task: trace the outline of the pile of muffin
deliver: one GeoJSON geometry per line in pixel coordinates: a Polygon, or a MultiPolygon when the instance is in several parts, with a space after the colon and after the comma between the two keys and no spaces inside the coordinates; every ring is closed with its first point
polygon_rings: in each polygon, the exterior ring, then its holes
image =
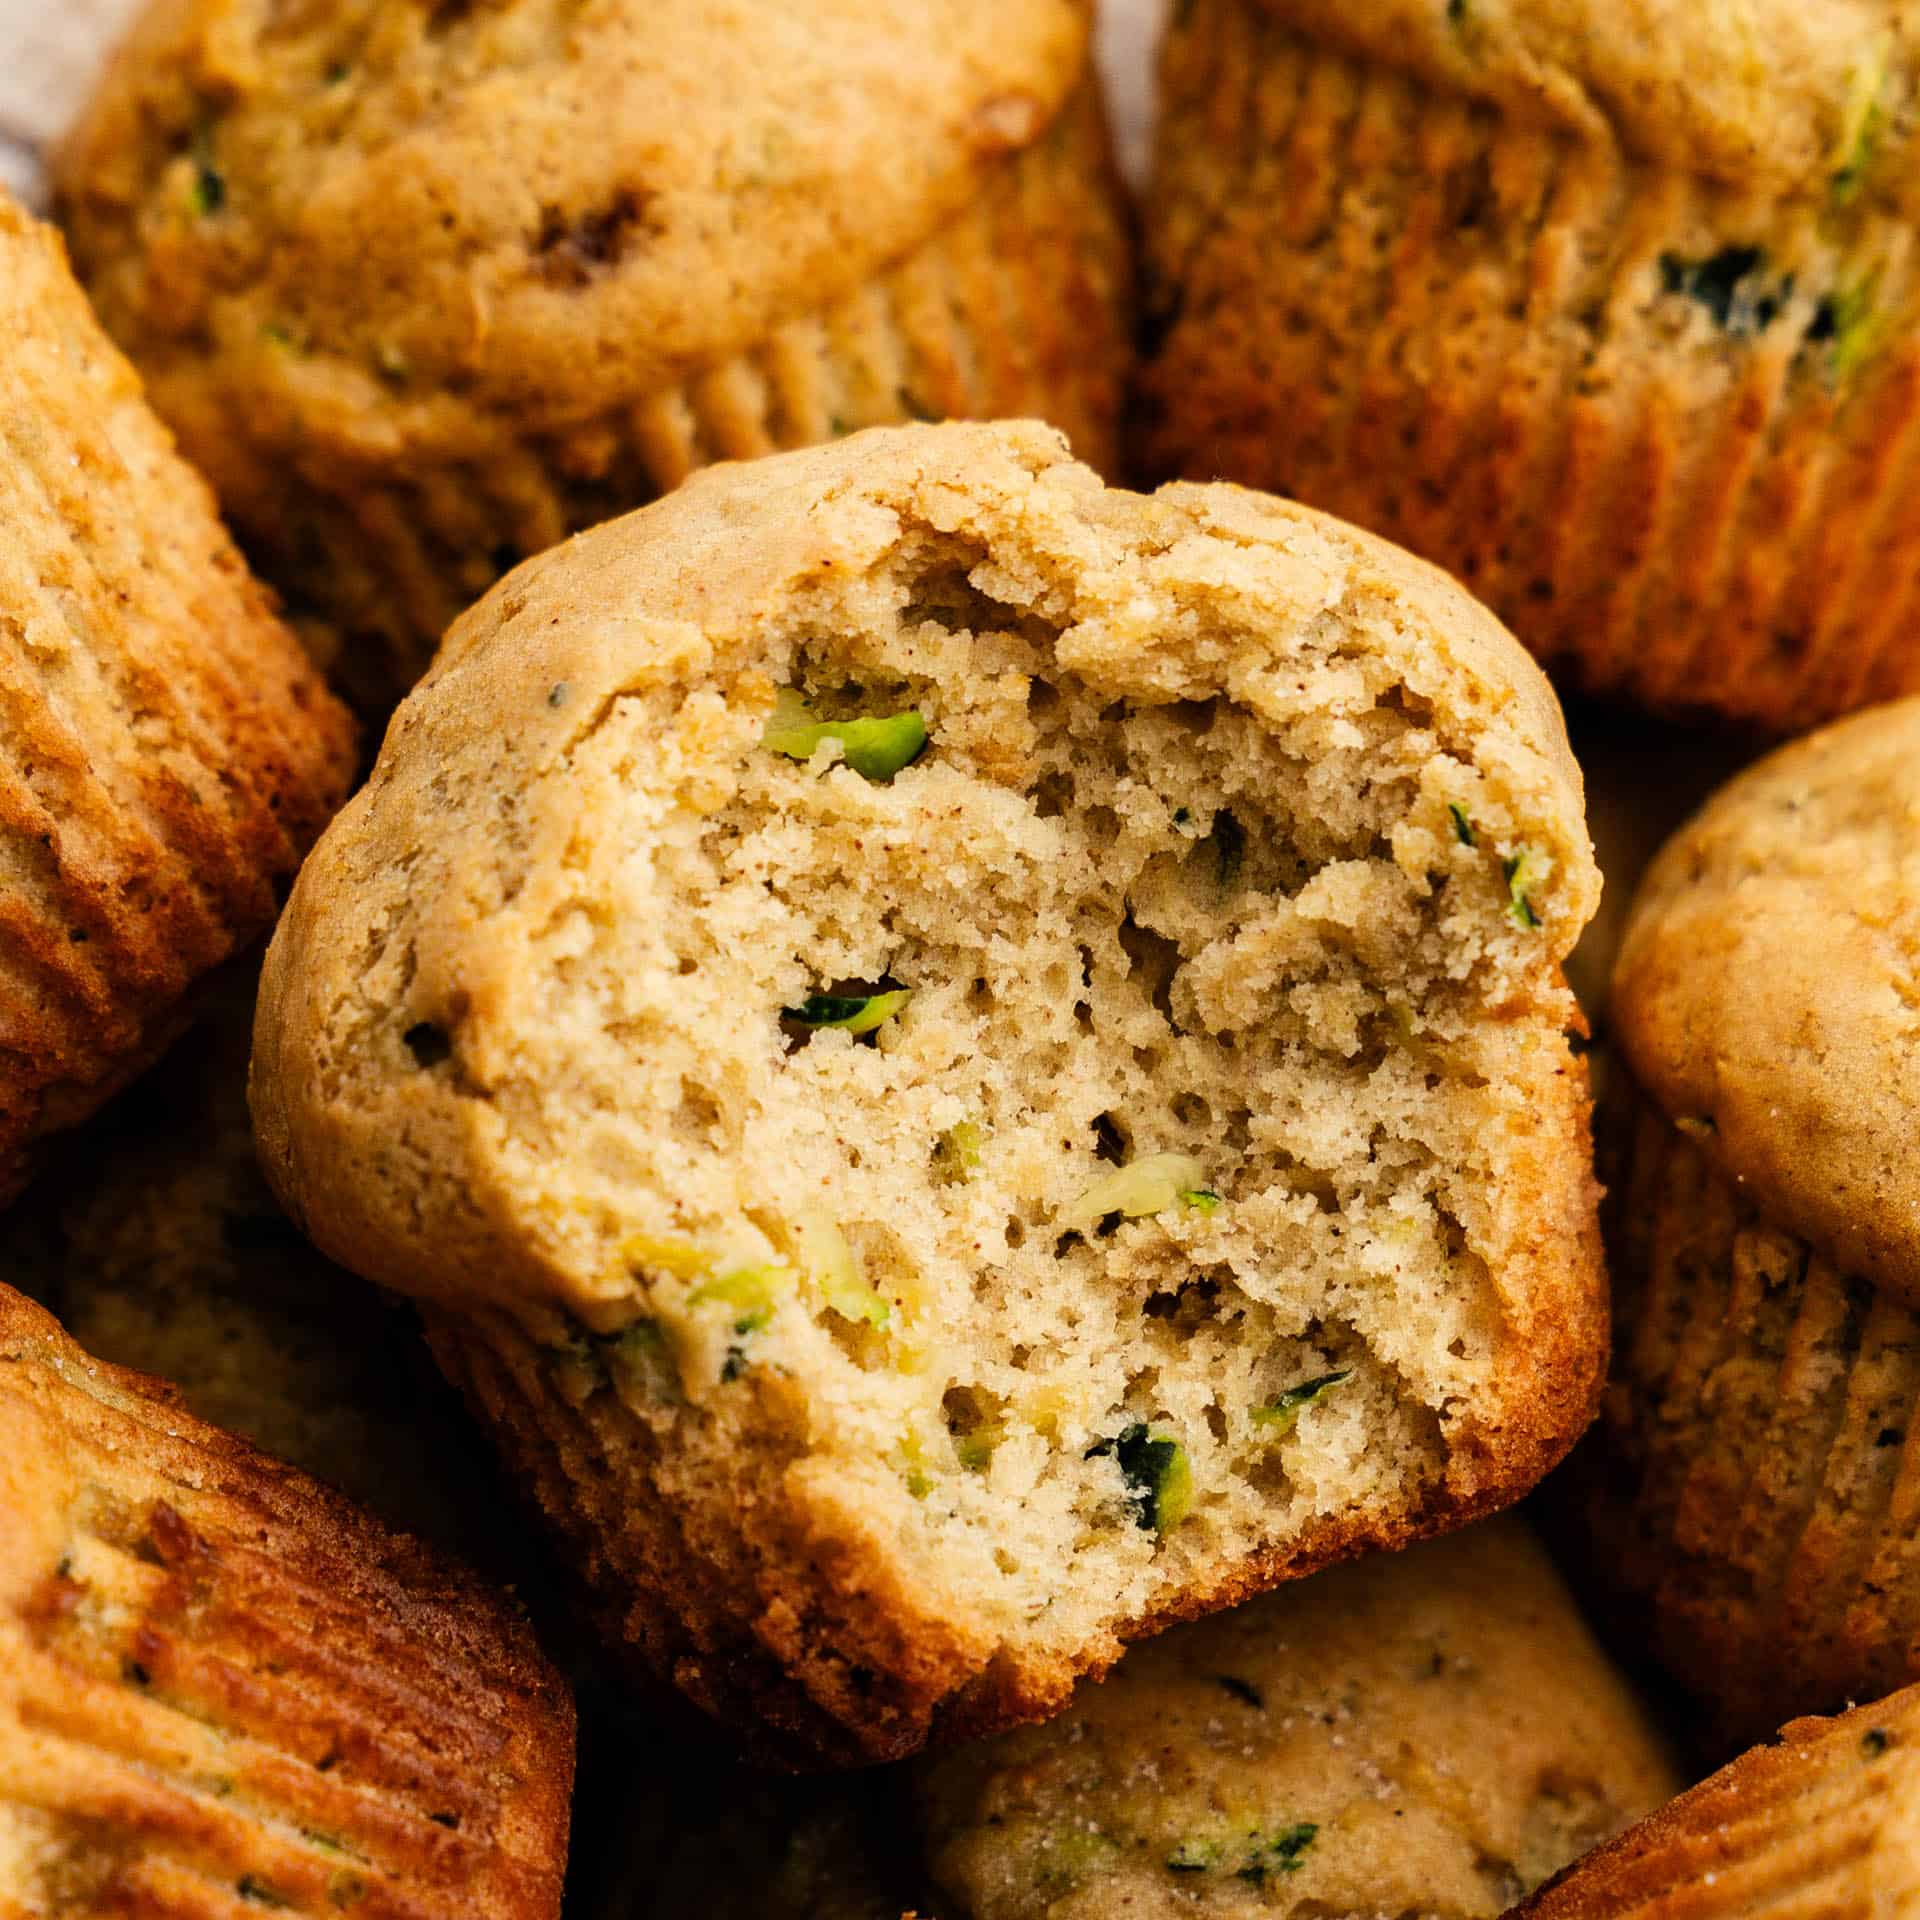
{"type": "Polygon", "coordinates": [[[151,0],[55,161],[57,231],[0,201],[0,1915],[528,1916],[1145,1920],[1150,1916],[1873,1916],[1920,1909],[1920,735],[1920,16],[1894,0],[1178,0],[1163,51],[1154,179],[1130,207],[1112,165],[1082,0],[151,0]]]}

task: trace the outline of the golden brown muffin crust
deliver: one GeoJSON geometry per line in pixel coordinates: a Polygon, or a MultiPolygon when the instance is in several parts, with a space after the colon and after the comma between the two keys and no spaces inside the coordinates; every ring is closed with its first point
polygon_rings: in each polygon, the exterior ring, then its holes
{"type": "MultiPolygon", "coordinates": [[[[1680,716],[1721,715],[1783,735],[1920,685],[1920,587],[1903,559],[1920,529],[1920,495],[1901,483],[1920,437],[1920,289],[1909,222],[1888,206],[1909,184],[1905,54],[1875,65],[1873,34],[1840,29],[1883,8],[1506,4],[1266,5],[1263,0],[1191,0],[1166,44],[1156,182],[1147,207],[1149,358],[1142,371],[1138,458],[1145,473],[1227,477],[1311,502],[1441,562],[1571,684],[1680,716]],[[1835,152],[1775,179],[1762,153],[1727,176],[1702,169],[1678,110],[1672,152],[1652,152],[1580,91],[1588,59],[1711,98],[1741,63],[1715,42],[1744,32],[1768,33],[1763,93],[1794,89],[1819,63],[1776,54],[1804,30],[1864,61],[1835,152]],[[1583,109],[1574,122],[1541,109],[1525,78],[1537,66],[1583,109]],[[1542,49],[1563,27],[1589,36],[1562,73],[1542,49]],[[1495,64],[1486,90],[1470,84],[1483,37],[1495,64]],[[1440,59],[1435,47],[1456,25],[1463,52],[1440,59]]],[[[1760,102],[1753,137],[1794,143],[1760,102]]]]}
{"type": "Polygon", "coordinates": [[[1914,986],[1920,939],[1920,700],[1873,709],[1779,751],[1725,787],[1657,858],[1638,895],[1614,974],[1613,1017],[1635,1074],[1668,1114],[1746,1185],[1763,1210],[1817,1243],[1837,1263],[1920,1305],[1920,1164],[1913,1152],[1914,1115],[1920,1111],[1920,1014],[1914,986]]]}
{"type": "MultiPolygon", "coordinates": [[[[160,0],[142,15],[57,163],[65,216],[111,326],[143,341],[246,341],[276,327],[340,381],[381,372],[444,396],[441,404],[532,408],[552,420],[592,413],[733,353],[797,310],[818,307],[924,239],[975,192],[982,172],[1041,134],[1083,66],[1088,14],[1078,0],[755,1],[724,6],[705,0],[508,0],[440,9],[351,0],[285,13],[238,12],[224,0],[160,0]]],[[[325,375],[315,372],[312,424],[322,425],[325,375]]]]}
{"type": "Polygon", "coordinates": [[[558,1914],[573,1763],[572,1703],[518,1614],[478,1582],[306,1478],[191,1417],[165,1385],[91,1359],[39,1308],[0,1288],[0,1754],[0,1904],[29,1915],[150,1911],[222,1917],[254,1906],[383,1920],[440,1912],[546,1920],[558,1914]]]}
{"type": "MultiPolygon", "coordinates": [[[[570,756],[623,696],[739,671],[760,651],[763,620],[819,583],[861,582],[916,526],[1034,544],[1049,598],[1083,641],[1085,671],[1135,672],[1130,658],[1157,646],[1153,614],[1170,621],[1213,588],[1205,570],[1151,581],[1153,562],[1217,542],[1223,568],[1242,560],[1254,577],[1221,581],[1224,603],[1284,621],[1376,591],[1394,608],[1390,626],[1425,681],[1485,735],[1479,749],[1524,803],[1564,832],[1540,906],[1546,954],[1563,957],[1592,914],[1600,888],[1584,833],[1582,780],[1552,688],[1509,636],[1437,569],[1302,508],[1231,488],[1173,485],[1150,499],[1109,489],[1069,459],[1061,437],[1033,422],[879,431],[796,456],[711,470],[645,511],[577,539],[517,570],[449,633],[430,676],[395,716],[372,776],[307,866],[283,917],[263,972],[252,1097],[264,1166],[286,1205],[341,1263],[451,1305],[551,1303],[590,1317],[626,1284],[606,1277],[567,1230],[520,1241],[483,1186],[445,1179],[447,1167],[486,1160],[512,1130],[502,1109],[456,1078],[345,1072],[370,1020],[386,1025],[407,1011],[383,998],[402,983],[411,1016],[466,1025],[481,1080],[514,1071],[507,1028],[518,969],[499,947],[466,949],[482,922],[510,904],[523,914],[571,895],[564,867],[525,891],[536,862],[566,844],[577,796],[562,773],[570,756]],[[448,841],[421,828],[479,790],[509,797],[497,828],[448,841]],[[416,944],[403,981],[364,972],[376,953],[397,958],[396,929],[416,944]],[[332,911],[339,897],[362,900],[361,936],[349,938],[332,911]]],[[[1189,665],[1162,657],[1144,677],[1204,698],[1232,668],[1219,659],[1189,665]]],[[[1549,1240],[1568,1223],[1556,1214],[1537,1228],[1549,1240]]]]}
{"type": "Polygon", "coordinates": [[[794,0],[498,0],[450,9],[340,0],[270,17],[209,0],[160,0],[146,13],[57,168],[65,216],[92,294],[254,554],[356,696],[383,711],[416,680],[450,622],[522,558],[669,490],[697,467],[908,420],[1040,413],[1072,432],[1085,458],[1112,465],[1130,349],[1131,241],[1088,54],[1087,0],[800,5],[794,0]]]}
{"type": "Polygon", "coordinates": [[[1901,166],[1920,83],[1920,9],[1907,0],[1746,0],[1727,6],[1700,0],[1375,0],[1358,7],[1335,0],[1253,0],[1275,20],[1362,58],[1401,68],[1428,83],[1585,136],[1604,136],[1645,157],[1729,178],[1747,188],[1821,194],[1832,177],[1858,162],[1857,147],[1871,133],[1874,194],[1912,210],[1916,198],[1901,166]]]}
{"type": "Polygon", "coordinates": [[[1772,1920],[1902,1920],[1920,1909],[1920,1689],[1911,1689],[1829,1720],[1798,1719],[1783,1727],[1775,1743],[1756,1748],[1573,1867],[1515,1911],[1515,1920],[1772,1920]]]}
{"type": "Polygon", "coordinates": [[[1619,1632],[1650,1652],[1696,1704],[1699,1745],[1718,1759],[1771,1732],[1785,1714],[1828,1712],[1908,1683],[1920,1674],[1920,1567],[1910,1522],[1920,1481],[1920,1321],[1902,1302],[1856,1278],[1768,1218],[1697,1142],[1678,1132],[1651,1102],[1620,1084],[1609,1129],[1625,1137],[1607,1218],[1617,1351],[1600,1423],[1551,1494],[1565,1549],[1600,1594],[1619,1632]]]}
{"type": "Polygon", "coordinates": [[[22,1184],[37,1139],[80,1118],[156,1055],[172,1033],[191,982],[270,924],[282,882],[346,791],[353,760],[352,730],[221,529],[204,485],[176,455],[129,366],[102,334],[69,272],[60,240],[0,195],[0,373],[8,397],[0,432],[0,510],[8,549],[0,561],[0,1200],[22,1184]]]}

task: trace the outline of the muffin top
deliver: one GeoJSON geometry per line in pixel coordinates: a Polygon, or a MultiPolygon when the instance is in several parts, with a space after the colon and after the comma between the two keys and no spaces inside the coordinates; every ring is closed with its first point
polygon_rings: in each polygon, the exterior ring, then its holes
{"type": "Polygon", "coordinates": [[[1387,63],[1500,108],[1590,134],[1606,133],[1632,152],[1765,191],[1848,200],[1869,196],[1912,207],[1918,196],[1901,155],[1909,145],[1920,80],[1920,6],[1905,0],[1452,0],[1261,0],[1276,18],[1363,58],[1387,63]]]}
{"type": "Polygon", "coordinates": [[[1644,880],[1614,976],[1613,1016],[1632,1069],[1674,1122],[1705,1145],[1779,1220],[1823,1246],[1836,1261],[1920,1303],[1920,1162],[1912,1152],[1920,1079],[1920,699],[1863,712],[1774,753],[1727,786],[1665,848],[1644,880]]]}
{"type": "Polygon", "coordinates": [[[454,432],[465,406],[518,409],[561,423],[668,384],[751,343],[796,312],[817,309],[926,237],[971,196],[983,170],[1045,131],[1085,62],[1085,0],[496,0],[433,6],[342,0],[293,8],[235,8],[225,0],[154,0],[118,54],[55,170],[75,251],[110,327],[149,361],[219,352],[226,381],[262,406],[299,408],[316,432],[343,437],[366,412],[417,414],[399,433],[454,432]]]}
{"type": "Polygon", "coordinates": [[[929,1762],[921,1775],[933,1879],[971,1920],[1173,1920],[1186,1915],[1383,1914],[1492,1915],[1671,1794],[1677,1783],[1653,1728],[1594,1644],[1544,1553],[1519,1524],[1505,1519],[1394,1555],[1373,1555],[1137,1649],[1057,1720],[929,1762]]]}

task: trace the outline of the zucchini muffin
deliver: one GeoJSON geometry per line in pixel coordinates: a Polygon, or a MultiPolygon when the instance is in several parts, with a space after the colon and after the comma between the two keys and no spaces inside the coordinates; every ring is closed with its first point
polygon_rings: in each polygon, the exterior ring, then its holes
{"type": "Polygon", "coordinates": [[[9,1914],[239,1916],[262,1907],[321,1917],[452,1915],[544,1920],[558,1915],[573,1761],[572,1704],[520,1618],[498,1596],[314,1483],[187,1414],[164,1384],[95,1361],[22,1296],[0,1287],[0,1757],[0,1909],[9,1914]]]}
{"type": "Polygon", "coordinates": [[[392,1525],[451,1546],[489,1567],[498,1562],[501,1529],[487,1451],[423,1351],[414,1314],[321,1257],[280,1210],[257,1167],[245,1092],[258,956],[223,969],[203,996],[203,1015],[141,1084],[67,1139],[29,1195],[0,1224],[0,1271],[43,1306],[96,1358],[168,1379],[191,1412],[350,1494],[392,1525]]]}
{"type": "Polygon", "coordinates": [[[1669,1798],[1681,1786],[1659,1736],[1597,1647],[1543,1551],[1519,1523],[1505,1519],[1438,1541],[1336,1570],[1140,1648],[1054,1722],[940,1757],[921,1776],[929,1862],[947,1920],[1143,1920],[1413,1914],[1444,1920],[1497,1915],[1563,1866],[1669,1798]]]}
{"type": "Polygon", "coordinates": [[[1920,1678],[1920,1311],[1920,1206],[1911,1151],[1920,1097],[1911,969],[1920,929],[1920,700],[1859,714],[1772,756],[1727,787],[1659,856],[1636,901],[1616,974],[1611,1023],[1637,1088],[1624,1088],[1613,1226],[1617,1359],[1601,1431],[1585,1455],[1578,1525],[1604,1578],[1675,1678],[1705,1701],[1731,1746],[1759,1736],[1792,1712],[1824,1711],[1920,1678]]]}
{"type": "Polygon", "coordinates": [[[1520,1909],[1514,1920],[1770,1920],[1903,1920],[1920,1911],[1920,1688],[1830,1719],[1801,1719],[1577,1865],[1520,1909]]]}
{"type": "Polygon", "coordinates": [[[0,563],[0,1203],[18,1193],[45,1137],[80,1120],[154,1059],[174,1033],[194,981],[272,923],[281,886],[349,785],[352,730],[224,534],[207,494],[145,404],[137,378],[95,323],[56,237],[0,194],[0,523],[7,531],[0,563]]]}
{"type": "Polygon", "coordinates": [[[1457,573],[1544,660],[1581,686],[1787,731],[1920,686],[1920,494],[1910,480],[1920,441],[1920,282],[1913,132],[1920,105],[1920,28],[1902,0],[1749,0],[1741,6],[1626,0],[1187,0],[1167,41],[1158,181],[1148,204],[1153,293],[1142,456],[1154,472],[1231,478],[1287,492],[1399,540],[1457,573]]]}
{"type": "Polygon", "coordinates": [[[267,959],[256,1036],[253,1104],[268,1178],[332,1258],[429,1303],[439,1349],[593,1582],[609,1629],[705,1704],[799,1753],[868,1760],[1049,1712],[1132,1638],[1359,1551],[1453,1524],[1518,1497],[1590,1418],[1606,1327],[1576,1009],[1558,967],[1595,903],[1577,772],[1546,682],[1499,627],[1440,574],[1314,514],[1235,489],[1110,492],[1044,427],[900,428],[714,473],[519,570],[450,634],[432,676],[397,715],[373,778],[307,867],[267,959]]]}
{"type": "Polygon", "coordinates": [[[517,560],[673,487],[702,464],[826,440],[872,424],[954,416],[1042,415],[1069,431],[1084,458],[1109,466],[1130,353],[1128,236],[1089,60],[1088,0],[607,0],[498,0],[439,6],[344,0],[237,13],[227,0],[155,0],[138,23],[56,164],[60,204],[90,291],[256,556],[369,701],[392,700],[416,679],[448,624],[517,560]]]}

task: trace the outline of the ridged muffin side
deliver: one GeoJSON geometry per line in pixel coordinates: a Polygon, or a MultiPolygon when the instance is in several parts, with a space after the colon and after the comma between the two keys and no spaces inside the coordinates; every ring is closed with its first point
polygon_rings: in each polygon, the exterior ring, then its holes
{"type": "Polygon", "coordinates": [[[1576,1459],[1584,1555],[1668,1671],[1702,1701],[1728,1748],[1765,1735],[1789,1714],[1827,1710],[1890,1690],[1920,1675],[1920,1318],[1775,1224],[1699,1143],[1638,1094],[1619,1131],[1623,1155],[1609,1221],[1615,1284],[1616,1362],[1599,1429],[1576,1459]]]}
{"type": "Polygon", "coordinates": [[[0,1287],[0,1758],[0,1906],[29,1913],[225,1916],[260,1909],[383,1920],[457,1911],[484,1920],[549,1920],[558,1913],[573,1762],[572,1702],[515,1610],[479,1583],[307,1479],[189,1416],[163,1384],[92,1360],[40,1310],[0,1287]]]}
{"type": "Polygon", "coordinates": [[[1911,222],[1853,184],[1845,155],[1808,191],[1725,184],[1596,129],[1577,129],[1326,44],[1285,24],[1269,0],[1194,0],[1167,45],[1160,177],[1149,220],[1154,346],[1144,377],[1143,459],[1157,472],[1226,477],[1292,494],[1397,539],[1460,574],[1542,659],[1580,685],[1669,708],[1706,708],[1775,729],[1802,725],[1920,685],[1920,574],[1902,560],[1920,531],[1912,473],[1920,454],[1920,299],[1911,222]]]}
{"type": "Polygon", "coordinates": [[[1667,1920],[1819,1920],[1825,1917],[1911,1914],[1920,1899],[1920,1689],[1909,1690],[1828,1720],[1798,1719],[1781,1730],[1777,1742],[1756,1748],[1573,1867],[1514,1912],[1514,1920],[1667,1920]]]}
{"type": "Polygon", "coordinates": [[[193,981],[272,923],[281,885],[346,792],[353,763],[353,730],[228,540],[202,481],[177,456],[131,369],[98,328],[52,234],[0,197],[0,367],[7,388],[0,437],[0,768],[0,1200],[24,1183],[36,1142],[89,1112],[163,1047],[193,981]]]}

